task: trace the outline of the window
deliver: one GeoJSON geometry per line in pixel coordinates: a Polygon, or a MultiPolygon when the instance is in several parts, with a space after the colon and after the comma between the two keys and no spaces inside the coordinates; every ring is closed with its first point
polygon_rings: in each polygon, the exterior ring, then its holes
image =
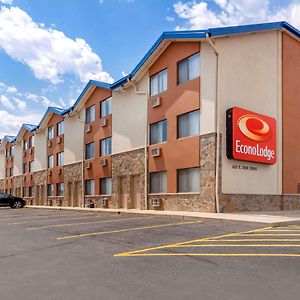
{"type": "Polygon", "coordinates": [[[200,55],[201,54],[197,53],[179,62],[178,63],[178,84],[181,84],[187,81],[197,77],[200,76],[200,55]]]}
{"type": "Polygon", "coordinates": [[[9,177],[9,173],[10,171],[8,167],[6,170],[5,168],[5,177],[9,177]]]}
{"type": "Polygon", "coordinates": [[[5,157],[7,158],[9,155],[9,149],[6,148],[5,151],[5,157]]]}
{"type": "Polygon", "coordinates": [[[31,186],[29,186],[28,191],[28,195],[29,197],[33,197],[33,187],[31,186]]]}
{"type": "Polygon", "coordinates": [[[57,153],[57,166],[62,166],[64,163],[64,152],[61,152],[57,153]]]}
{"type": "Polygon", "coordinates": [[[90,159],[94,158],[94,143],[88,143],[90,144],[86,144],[85,149],[85,159],[90,159]]]}
{"type": "Polygon", "coordinates": [[[13,176],[13,168],[10,168],[10,176],[13,176]]]}
{"type": "Polygon", "coordinates": [[[166,141],[167,137],[167,121],[165,120],[159,122],[151,124],[150,127],[150,144],[155,144],[160,143],[166,141]]]}
{"type": "Polygon", "coordinates": [[[63,196],[64,192],[64,183],[57,183],[57,196],[63,196]]]}
{"type": "Polygon", "coordinates": [[[14,147],[13,145],[10,149],[10,156],[14,156],[14,147]]]}
{"type": "Polygon", "coordinates": [[[103,195],[111,195],[111,178],[104,178],[100,179],[100,194],[103,195]]]}
{"type": "Polygon", "coordinates": [[[189,169],[182,169],[178,170],[178,192],[199,192],[200,190],[200,168],[191,168],[189,169]]]}
{"type": "Polygon", "coordinates": [[[178,138],[187,137],[185,136],[199,135],[200,133],[200,111],[198,110],[196,111],[191,112],[178,116],[178,138]]]}
{"type": "Polygon", "coordinates": [[[64,121],[62,121],[58,123],[57,126],[57,135],[59,136],[64,134],[64,121]]]}
{"type": "Polygon", "coordinates": [[[30,136],[32,137],[29,137],[29,148],[33,148],[34,146],[34,136],[30,136]]]}
{"type": "Polygon", "coordinates": [[[54,127],[52,126],[48,128],[48,138],[49,140],[54,138],[54,127]]]}
{"type": "Polygon", "coordinates": [[[25,197],[26,197],[26,187],[23,187],[22,190],[22,196],[25,197]]]}
{"type": "Polygon", "coordinates": [[[166,193],[167,191],[167,175],[165,171],[160,172],[150,173],[150,193],[166,193]]]}
{"type": "Polygon", "coordinates": [[[163,92],[167,90],[167,69],[166,69],[162,71],[150,77],[150,95],[152,96],[163,92]]]}
{"type": "Polygon", "coordinates": [[[26,163],[23,163],[23,174],[27,173],[26,172],[26,163]]]}
{"type": "Polygon", "coordinates": [[[51,156],[48,156],[48,168],[53,168],[54,166],[54,159],[53,155],[49,155],[51,156]]]}
{"type": "Polygon", "coordinates": [[[94,105],[88,108],[86,108],[86,124],[88,124],[94,121],[95,119],[95,107],[94,105]]]}
{"type": "Polygon", "coordinates": [[[53,188],[53,184],[48,184],[47,187],[47,196],[53,196],[53,190],[54,192],[53,188]]]}
{"type": "Polygon", "coordinates": [[[111,137],[104,139],[100,141],[100,156],[104,156],[109,155],[112,153],[112,142],[111,137]]]}
{"type": "Polygon", "coordinates": [[[27,150],[28,149],[28,145],[26,140],[23,140],[23,150],[27,150]]]}
{"type": "Polygon", "coordinates": [[[29,171],[31,174],[34,170],[34,161],[30,161],[29,164],[29,171]]]}
{"type": "Polygon", "coordinates": [[[94,195],[94,180],[85,180],[85,195],[94,195]]]}
{"type": "Polygon", "coordinates": [[[111,98],[109,98],[105,100],[100,102],[100,117],[104,117],[110,115],[112,113],[111,106],[111,98]]]}

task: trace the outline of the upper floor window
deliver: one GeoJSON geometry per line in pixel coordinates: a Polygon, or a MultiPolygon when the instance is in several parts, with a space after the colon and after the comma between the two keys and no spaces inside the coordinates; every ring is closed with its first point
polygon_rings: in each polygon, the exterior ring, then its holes
{"type": "Polygon", "coordinates": [[[5,157],[7,158],[9,155],[9,149],[7,147],[5,150],[5,157]]]}
{"type": "Polygon", "coordinates": [[[200,168],[190,168],[188,169],[182,169],[178,170],[178,192],[199,192],[200,190],[200,168]]]}
{"type": "Polygon", "coordinates": [[[34,170],[34,161],[30,161],[29,164],[29,171],[31,174],[34,170]]]}
{"type": "Polygon", "coordinates": [[[52,126],[48,128],[48,138],[49,140],[54,138],[54,127],[52,126]]]}
{"type": "Polygon", "coordinates": [[[150,173],[150,193],[166,193],[167,191],[167,175],[165,171],[160,171],[162,172],[156,172],[150,173]]]}
{"type": "Polygon", "coordinates": [[[111,101],[112,98],[109,98],[105,100],[100,102],[100,117],[104,117],[112,114],[111,101]]]}
{"type": "Polygon", "coordinates": [[[178,116],[178,138],[187,137],[185,136],[199,135],[200,133],[200,112],[201,111],[198,110],[191,112],[178,116]]]}
{"type": "Polygon", "coordinates": [[[109,155],[112,153],[112,140],[110,136],[109,138],[103,139],[100,141],[100,156],[104,156],[109,155]]]}
{"type": "Polygon", "coordinates": [[[9,177],[10,171],[9,167],[8,169],[7,167],[5,170],[5,177],[9,177]]]}
{"type": "Polygon", "coordinates": [[[112,184],[111,182],[111,178],[101,178],[100,181],[100,194],[103,195],[111,195],[111,188],[112,184]]]}
{"type": "Polygon", "coordinates": [[[187,81],[197,77],[200,76],[200,53],[197,53],[179,62],[178,63],[178,84],[181,84],[187,81]]]}
{"type": "Polygon", "coordinates": [[[11,168],[10,169],[10,176],[13,176],[14,172],[13,169],[14,171],[13,167],[11,168]]]}
{"type": "Polygon", "coordinates": [[[167,69],[166,69],[162,71],[150,77],[150,95],[152,96],[158,94],[167,90],[167,69]]]}
{"type": "Polygon", "coordinates": [[[64,183],[57,183],[57,196],[63,196],[64,192],[64,183]]]}
{"type": "Polygon", "coordinates": [[[26,140],[23,140],[23,150],[27,150],[28,148],[28,144],[26,140]]]}
{"type": "Polygon", "coordinates": [[[48,158],[48,168],[53,168],[54,166],[54,159],[53,155],[49,155],[48,158]]]}
{"type": "Polygon", "coordinates": [[[57,135],[59,136],[64,134],[64,121],[62,121],[58,123],[57,126],[57,135]]]}
{"type": "Polygon", "coordinates": [[[29,137],[29,148],[35,147],[34,146],[34,136],[30,136],[32,137],[29,137]]]}
{"type": "Polygon", "coordinates": [[[94,195],[94,180],[85,180],[85,195],[94,195]]]}
{"type": "Polygon", "coordinates": [[[94,121],[95,119],[95,106],[93,106],[95,105],[91,106],[87,108],[86,109],[86,124],[88,124],[94,121]]]}
{"type": "Polygon", "coordinates": [[[57,153],[57,166],[62,166],[64,163],[64,152],[61,152],[57,153]]]}
{"type": "Polygon", "coordinates": [[[86,144],[85,147],[85,159],[90,159],[94,158],[94,143],[88,143],[90,144],[86,144]]]}
{"type": "Polygon", "coordinates": [[[162,120],[164,121],[157,122],[150,125],[150,144],[155,144],[160,143],[166,141],[167,137],[167,122],[166,120],[162,120]]]}
{"type": "Polygon", "coordinates": [[[10,156],[14,156],[14,147],[13,145],[10,149],[10,156]]]}
{"type": "Polygon", "coordinates": [[[26,172],[26,163],[23,163],[23,174],[27,173],[26,172]]]}

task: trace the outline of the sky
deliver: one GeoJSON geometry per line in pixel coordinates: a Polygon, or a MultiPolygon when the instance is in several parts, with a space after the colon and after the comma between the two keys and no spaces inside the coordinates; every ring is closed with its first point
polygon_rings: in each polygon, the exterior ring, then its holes
{"type": "Polygon", "coordinates": [[[17,134],[22,123],[38,124],[48,106],[68,107],[72,105],[88,81],[92,79],[111,83],[130,73],[163,31],[195,29],[286,20],[300,30],[300,0],[193,0],[189,1],[167,0],[0,0],[0,137],[17,134]]]}

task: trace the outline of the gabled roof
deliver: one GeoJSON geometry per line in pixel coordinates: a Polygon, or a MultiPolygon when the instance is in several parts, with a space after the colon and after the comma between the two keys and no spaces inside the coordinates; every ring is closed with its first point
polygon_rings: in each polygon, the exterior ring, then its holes
{"type": "Polygon", "coordinates": [[[1,142],[0,146],[0,150],[4,150],[3,149],[7,143],[13,143],[15,141],[16,137],[17,136],[5,135],[1,142]]]}
{"type": "Polygon", "coordinates": [[[73,105],[73,106],[69,109],[73,111],[74,110],[80,105],[83,100],[87,98],[87,94],[89,96],[94,90],[97,86],[98,87],[106,89],[111,89],[111,84],[97,81],[93,80],[90,80],[85,87],[73,105]]]}
{"type": "Polygon", "coordinates": [[[37,128],[37,126],[36,125],[28,124],[22,124],[22,125],[16,137],[16,141],[22,137],[23,136],[23,132],[28,131],[28,132],[32,132],[36,130],[37,128]]]}
{"type": "Polygon", "coordinates": [[[288,32],[298,38],[300,38],[300,31],[295,28],[288,23],[284,21],[278,22],[246,25],[226,27],[216,28],[211,28],[204,30],[175,31],[163,32],[161,36],[157,40],[149,50],[132,71],[130,74],[120,79],[111,85],[111,89],[115,89],[123,85],[139,73],[141,69],[147,62],[150,58],[154,56],[156,52],[161,51],[168,45],[167,41],[173,40],[196,39],[200,40],[206,38],[206,34],[212,37],[218,37],[234,35],[257,32],[275,30],[283,30],[288,32]]]}
{"type": "Polygon", "coordinates": [[[43,124],[50,119],[51,115],[54,114],[61,116],[62,116],[67,113],[72,109],[70,108],[64,109],[56,107],[48,107],[41,120],[37,127],[38,128],[44,127],[43,126],[43,124]]]}

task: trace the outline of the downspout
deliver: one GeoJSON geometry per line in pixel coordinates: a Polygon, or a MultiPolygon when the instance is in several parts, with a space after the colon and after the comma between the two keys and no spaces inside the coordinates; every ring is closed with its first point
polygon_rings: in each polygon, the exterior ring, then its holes
{"type": "Polygon", "coordinates": [[[206,33],[206,38],[213,49],[216,56],[216,92],[215,113],[215,117],[216,139],[216,160],[215,181],[215,198],[216,212],[220,214],[219,184],[219,180],[220,172],[219,168],[220,162],[220,128],[219,107],[219,53],[211,39],[209,33],[206,33]]]}
{"type": "Polygon", "coordinates": [[[144,202],[145,208],[145,210],[148,210],[148,105],[147,98],[148,100],[148,95],[147,91],[139,91],[136,85],[128,78],[127,77],[127,82],[135,89],[135,93],[138,95],[146,95],[146,117],[145,136],[145,142],[144,153],[145,151],[144,160],[144,178],[145,176],[144,185],[144,198],[145,204],[144,202]]]}

